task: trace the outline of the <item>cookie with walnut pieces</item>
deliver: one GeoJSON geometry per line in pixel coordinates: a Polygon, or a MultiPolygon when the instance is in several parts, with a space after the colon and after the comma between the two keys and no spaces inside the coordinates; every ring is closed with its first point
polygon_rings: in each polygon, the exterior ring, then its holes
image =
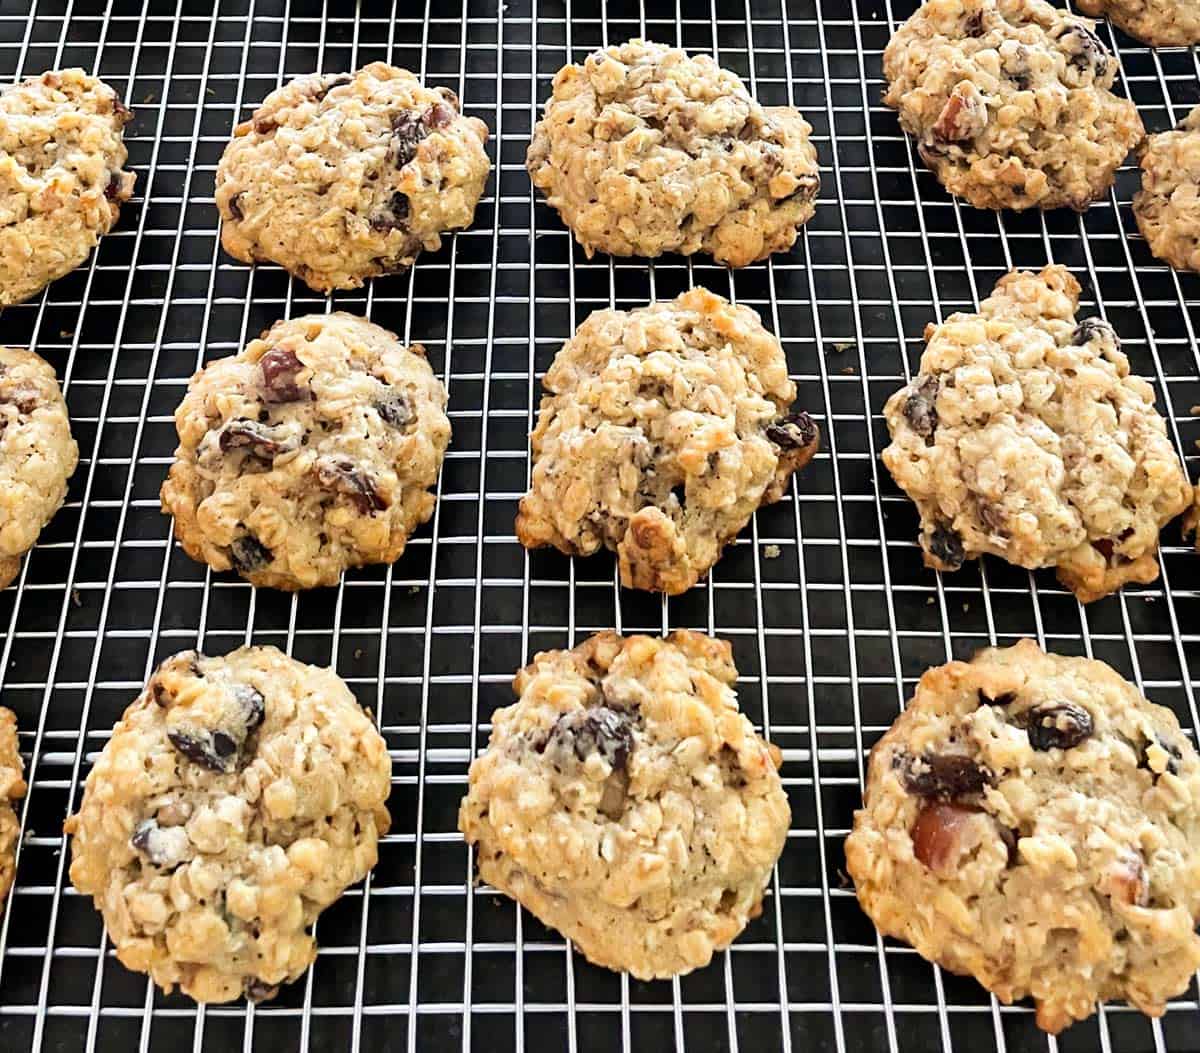
{"type": "Polygon", "coordinates": [[[1200,105],[1172,130],[1150,136],[1140,160],[1141,188],[1134,196],[1133,211],[1140,230],[1154,256],[1179,269],[1200,270],[1200,105]]]}
{"type": "Polygon", "coordinates": [[[1011,647],[980,651],[969,663],[956,662],[925,672],[910,703],[871,752],[864,802],[844,849],[861,906],[884,934],[909,942],[922,956],[954,972],[973,976],[1005,1003],[1032,995],[1040,1028],[1054,1033],[1093,1014],[1098,1002],[1123,998],[1148,1015],[1162,1015],[1167,1000],[1185,990],[1200,964],[1200,938],[1194,930],[1200,911],[1200,759],[1171,711],[1146,701],[1134,687],[1101,661],[1045,653],[1030,639],[1011,647]]]}
{"type": "Polygon", "coordinates": [[[292,591],[337,583],[343,569],[373,563],[391,563],[400,557],[413,530],[431,517],[436,499],[429,488],[434,486],[450,436],[445,387],[432,371],[420,346],[404,347],[394,334],[359,317],[339,312],[278,322],[236,355],[212,362],[193,377],[175,418],[180,444],[161,495],[164,512],[174,516],[176,533],[186,553],[220,571],[232,569],[254,584],[292,591]]]}
{"type": "Polygon", "coordinates": [[[819,431],[807,413],[789,411],[796,394],[781,345],[753,312],[698,287],[674,299],[631,311],[604,310],[592,313],[559,352],[543,380],[545,391],[532,441],[533,467],[530,489],[521,502],[515,529],[526,548],[551,545],[568,555],[590,555],[603,546],[616,551],[624,586],[674,594],[684,592],[705,575],[759,506],[781,500],[791,476],[809,461],[819,446],[819,431]]]}
{"type": "Polygon", "coordinates": [[[360,287],[368,277],[392,273],[410,267],[421,250],[437,251],[443,233],[470,225],[491,167],[484,147],[489,131],[480,119],[464,116],[453,90],[428,88],[410,72],[377,61],[353,73],[304,75],[269,94],[250,119],[238,125],[217,167],[215,198],[222,220],[222,246],[231,256],[248,263],[274,261],[318,292],[360,287]]]}
{"type": "Polygon", "coordinates": [[[1085,14],[1098,17],[1106,17],[1132,37],[1156,47],[1189,46],[1200,43],[1200,7],[1192,0],[1077,0],[1076,6],[1085,14]]]}
{"type": "Polygon", "coordinates": [[[15,853],[20,831],[20,823],[13,804],[25,795],[27,788],[23,775],[23,763],[20,756],[15,715],[8,709],[0,707],[0,907],[2,907],[14,880],[15,874],[15,853]]]}
{"type": "Polygon", "coordinates": [[[527,154],[528,173],[589,255],[598,251],[620,256],[708,253],[727,266],[740,267],[791,248],[802,226],[813,216],[820,182],[816,151],[810,140],[811,126],[790,106],[764,107],[749,93],[741,79],[706,55],[692,56],[679,49],[636,39],[589,54],[582,65],[567,65],[558,72],[542,119],[537,123],[527,154]]]}
{"type": "Polygon", "coordinates": [[[129,155],[123,141],[123,128],[133,115],[109,85],[77,68],[43,73],[0,90],[0,307],[23,302],[82,264],[119,218],[120,206],[132,196],[136,175],[123,169],[129,155]]]}
{"type": "Polygon", "coordinates": [[[902,128],[916,139],[921,158],[947,190],[984,209],[1071,208],[1082,211],[1108,190],[1123,159],[1145,136],[1135,104],[1112,93],[1119,62],[1095,34],[1090,21],[1072,16],[1042,0],[928,0],[895,34],[884,51],[885,103],[898,111],[902,128]]]}
{"type": "Polygon", "coordinates": [[[728,644],[697,632],[677,631],[665,639],[599,633],[572,650],[540,653],[513,681],[519,702],[494,713],[488,750],[472,763],[458,827],[476,848],[480,876],[569,938],[591,962],[644,979],[665,978],[703,967],[761,912],[762,898],[790,826],[790,808],[777,771],[782,754],[756,734],[749,720],[739,712],[734,687],[737,675],[728,644]]]}
{"type": "Polygon", "coordinates": [[[945,572],[959,569],[964,561],[988,552],[1024,568],[1056,567],[1059,579],[1084,603],[1106,596],[1127,582],[1149,583],[1158,577],[1156,554],[1160,529],[1189,506],[1193,492],[1147,382],[1132,374],[1113,327],[1098,317],[1075,321],[1081,286],[1063,266],[1048,266],[1039,273],[1014,271],[1003,277],[977,313],[956,313],[940,324],[927,326],[919,375],[889,399],[883,412],[893,441],[881,455],[892,476],[919,508],[925,564],[945,572]]]}
{"type": "Polygon", "coordinates": [[[245,647],[219,658],[186,651],[165,660],[119,721],[87,779],[80,808],[64,825],[73,838],[70,878],[79,893],[92,896],[122,964],[146,973],[168,993],[176,986],[198,1002],[271,999],[280,984],[297,980],[317,955],[311,929],[320,913],[376,865],[378,838],[387,832],[391,763],[384,740],[343,681],[332,670],[305,665],[270,647],[245,647]]]}
{"type": "Polygon", "coordinates": [[[52,367],[39,356],[27,350],[0,346],[0,588],[6,587],[17,577],[22,556],[34,546],[41,531],[61,507],[67,495],[67,482],[78,464],[78,446],[71,434],[68,410],[52,367]]]}

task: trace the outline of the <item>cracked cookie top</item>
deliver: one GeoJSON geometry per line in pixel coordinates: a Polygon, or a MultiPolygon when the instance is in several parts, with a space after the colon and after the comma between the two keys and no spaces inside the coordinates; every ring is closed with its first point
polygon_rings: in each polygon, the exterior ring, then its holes
{"type": "Polygon", "coordinates": [[[1200,270],[1200,105],[1173,130],[1150,136],[1141,158],[1141,189],[1134,196],[1133,209],[1140,230],[1154,255],[1179,269],[1200,270]]]}
{"type": "Polygon", "coordinates": [[[1173,46],[1188,46],[1200,43],[1200,7],[1192,0],[1077,0],[1076,6],[1085,14],[1109,19],[1132,37],[1156,47],[1173,46]]]}
{"type": "Polygon", "coordinates": [[[675,594],[685,591],[703,577],[760,505],[780,500],[791,475],[810,460],[820,442],[817,427],[806,413],[788,412],[796,393],[781,345],[751,309],[735,305],[699,287],[674,299],[631,311],[604,310],[592,313],[559,352],[543,380],[545,391],[532,439],[533,467],[530,489],[521,502],[515,529],[525,547],[552,545],[567,554],[590,555],[604,546],[617,552],[623,585],[675,594]]]}
{"type": "Polygon", "coordinates": [[[23,775],[23,763],[20,756],[15,715],[8,709],[0,707],[0,907],[1,909],[15,878],[15,852],[19,836],[20,823],[13,803],[25,795],[27,788],[23,775]]]}
{"type": "Polygon", "coordinates": [[[21,556],[34,546],[41,531],[61,507],[67,495],[67,482],[78,464],[78,447],[71,434],[68,411],[52,367],[39,356],[27,350],[0,346],[0,589],[11,583],[19,572],[21,556]]]}
{"type": "Polygon", "coordinates": [[[339,312],[280,321],[237,355],[212,362],[194,376],[174,418],[181,443],[161,494],[164,511],[175,516],[176,534],[188,554],[219,571],[232,569],[256,585],[291,590],[336,584],[343,569],[370,563],[392,563],[401,555],[411,532],[431,516],[435,501],[432,492],[450,435],[445,389],[428,364],[421,346],[404,347],[393,333],[357,317],[339,312]]]}
{"type": "Polygon", "coordinates": [[[73,837],[70,879],[79,892],[92,896],[123,965],[146,973],[169,994],[175,985],[199,1002],[272,998],[280,984],[298,979],[317,954],[311,928],[320,912],[375,866],[378,838],[387,831],[391,765],[384,741],[345,684],[331,670],[305,665],[270,647],[244,647],[220,658],[185,652],[165,660],[119,722],[88,777],[79,811],[64,826],[73,837]]]}
{"type": "Polygon", "coordinates": [[[782,758],[739,712],[733,687],[737,674],[728,644],[696,632],[677,631],[665,639],[600,633],[572,650],[541,653],[513,681],[520,701],[494,713],[488,750],[471,765],[468,792],[461,805],[458,826],[477,851],[480,876],[571,939],[591,962],[645,979],[664,978],[704,966],[760,913],[763,893],[785,841],[791,813],[777,770],[782,758]]]}
{"type": "Polygon", "coordinates": [[[956,570],[967,560],[988,552],[1026,568],[1056,566],[1059,579],[1085,603],[1103,596],[1129,581],[1147,583],[1159,576],[1155,556],[1160,528],[1190,505],[1193,493],[1147,382],[1132,374],[1113,327],[1097,317],[1074,321],[1081,287],[1063,266],[1049,266],[1037,274],[1015,271],[1003,277],[977,314],[960,313],[927,328],[919,375],[889,399],[884,411],[892,442],[881,455],[892,476],[919,508],[925,563],[940,570],[956,570]]]}
{"type": "Polygon", "coordinates": [[[122,169],[128,157],[122,131],[132,115],[111,87],[77,68],[43,73],[0,90],[0,307],[25,301],[84,262],[98,242],[118,221],[120,205],[131,198],[136,175],[122,169]]]}
{"type": "Polygon", "coordinates": [[[928,0],[895,34],[884,52],[885,103],[898,110],[902,128],[916,139],[920,156],[946,189],[981,209],[1071,208],[1081,211],[1107,191],[1121,162],[1145,134],[1134,104],[1112,93],[1119,63],[1094,33],[1091,21],[1074,17],[1040,0],[928,0]]]}
{"type": "Polygon", "coordinates": [[[353,73],[304,75],[269,94],[250,119],[237,126],[217,168],[215,199],[222,218],[222,245],[231,256],[248,263],[274,261],[319,292],[360,287],[366,278],[408,268],[421,250],[437,251],[442,233],[470,225],[491,166],[484,147],[489,130],[478,118],[462,116],[457,96],[447,88],[428,89],[411,72],[374,62],[353,73]]]}
{"type": "Polygon", "coordinates": [[[558,72],[544,115],[535,128],[527,156],[529,174],[589,255],[598,250],[618,256],[707,253],[728,266],[740,267],[793,246],[800,227],[812,217],[821,180],[809,125],[794,107],[761,107],[736,75],[719,67],[712,58],[637,39],[590,54],[582,65],[567,65],[558,72]]]}
{"type": "Polygon", "coordinates": [[[1148,1015],[1162,1015],[1166,1000],[1184,990],[1200,964],[1200,939],[1193,930],[1200,911],[1200,760],[1171,711],[1146,701],[1134,687],[1101,661],[1046,654],[1030,639],[1010,648],[982,650],[969,663],[953,662],[923,675],[914,698],[872,751],[864,803],[846,843],[846,859],[861,905],[883,933],[910,942],[921,955],[955,972],[972,975],[1005,1003],[1032,995],[1040,1027],[1053,1033],[1094,1013],[1097,1002],[1124,998],[1148,1015]]]}

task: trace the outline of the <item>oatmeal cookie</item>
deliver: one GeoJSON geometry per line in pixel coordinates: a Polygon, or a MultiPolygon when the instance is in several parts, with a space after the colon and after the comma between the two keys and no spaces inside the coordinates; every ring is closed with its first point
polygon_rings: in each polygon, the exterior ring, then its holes
{"type": "Polygon", "coordinates": [[[1107,18],[1131,36],[1154,47],[1177,46],[1200,44],[1200,8],[1194,0],[1077,0],[1076,5],[1084,14],[1107,18]]]}
{"type": "Polygon", "coordinates": [[[27,788],[23,775],[23,764],[19,753],[16,720],[15,716],[10,710],[0,707],[0,906],[1,908],[15,878],[15,852],[21,824],[12,804],[24,796],[27,788]]]}
{"type": "Polygon", "coordinates": [[[1111,668],[1099,661],[1043,653],[1032,640],[979,652],[969,663],[954,662],[924,673],[914,698],[871,752],[866,792],[844,851],[861,906],[883,933],[910,942],[921,955],[956,973],[971,974],[1005,1003],[1032,995],[1040,1027],[1053,1033],[1094,1013],[1098,1001],[1125,998],[1147,1015],[1162,1015],[1166,1000],[1184,990],[1200,964],[1200,938],[1193,931],[1200,909],[1200,760],[1171,711],[1147,701],[1111,668]]]}
{"type": "Polygon", "coordinates": [[[1106,193],[1122,160],[1145,136],[1135,105],[1111,92],[1119,63],[1092,31],[1091,21],[1073,17],[1041,0],[928,0],[895,34],[884,52],[884,73],[889,86],[883,101],[898,111],[902,128],[917,139],[919,155],[947,190],[981,209],[1071,208],[1081,211],[1106,193]]]}
{"type": "Polygon", "coordinates": [[[122,964],[146,973],[168,993],[176,986],[199,1002],[229,1001],[243,994],[255,1001],[274,997],[280,984],[298,978],[317,955],[311,928],[320,913],[376,865],[378,838],[387,831],[391,766],[385,742],[336,673],[295,661],[273,647],[244,647],[220,658],[185,651],[166,660],[124,714],[88,776],[80,809],[64,825],[73,838],[70,878],[78,892],[92,896],[122,964]]]}
{"type": "Polygon", "coordinates": [[[246,263],[272,260],[319,292],[360,287],[368,277],[392,273],[411,266],[421,250],[437,251],[443,233],[470,225],[491,166],[484,147],[489,129],[479,118],[462,116],[457,96],[447,88],[428,89],[411,72],[374,62],[351,74],[317,74],[300,77],[269,94],[251,119],[237,126],[217,168],[215,198],[222,220],[222,244],[228,254],[246,263]]]}
{"type": "Polygon", "coordinates": [[[1142,183],[1140,191],[1134,196],[1133,209],[1139,228],[1154,255],[1178,269],[1200,270],[1200,105],[1173,130],[1151,136],[1141,157],[1142,183]]]}
{"type": "Polygon", "coordinates": [[[1193,493],[1147,382],[1131,374],[1114,328],[1097,317],[1074,321],[1081,287],[1063,266],[1049,266],[1037,274],[1015,271],[1003,277],[977,314],[956,313],[940,325],[927,325],[919,375],[889,399],[884,412],[892,441],[881,456],[895,480],[919,506],[925,564],[943,571],[957,570],[964,561],[989,552],[1023,568],[1056,566],[1059,579],[1085,603],[1111,593],[1127,582],[1149,583],[1158,577],[1156,553],[1160,528],[1189,506],[1193,493]]]}
{"type": "Polygon", "coordinates": [[[78,464],[78,447],[71,434],[68,411],[52,367],[39,356],[27,350],[0,346],[0,589],[10,584],[19,573],[21,557],[34,546],[41,531],[61,507],[67,495],[67,482],[78,464]]]}
{"type": "Polygon", "coordinates": [[[450,435],[445,389],[430,367],[420,346],[404,347],[395,334],[355,316],[339,312],[280,321],[237,355],[212,362],[194,376],[175,417],[180,443],[162,493],[163,511],[175,516],[176,533],[186,553],[220,571],[233,569],[255,585],[291,590],[336,584],[343,569],[370,563],[391,563],[400,557],[413,530],[431,517],[435,499],[429,488],[434,485],[450,435]]]}
{"type": "Polygon", "coordinates": [[[530,489],[521,502],[516,524],[517,537],[528,548],[551,545],[568,555],[591,555],[603,545],[617,552],[623,585],[678,595],[704,576],[759,506],[780,500],[791,476],[813,457],[819,442],[817,427],[806,413],[788,412],[796,394],[779,341],[763,327],[757,313],[697,287],[676,298],[631,311],[594,311],[558,353],[543,381],[546,391],[532,437],[533,467],[530,489]]]}
{"type": "Polygon", "coordinates": [[[791,811],[778,774],[781,753],[756,735],[750,721],[740,713],[733,688],[737,675],[728,644],[696,632],[679,631],[664,639],[599,633],[572,650],[541,653],[513,681],[519,702],[495,712],[489,749],[471,764],[468,792],[461,806],[458,825],[470,843],[478,846],[479,875],[569,938],[591,962],[645,979],[670,977],[705,965],[760,913],[763,894],[788,832],[791,811]]]}
{"type": "Polygon", "coordinates": [[[85,261],[99,241],[117,222],[122,204],[131,198],[136,176],[122,168],[128,157],[122,129],[133,116],[110,86],[77,68],[43,73],[0,90],[0,307],[15,304],[33,297],[49,283],[69,273],[85,261]]]}
{"type": "Polygon", "coordinates": [[[526,163],[533,183],[542,190],[590,257],[597,249],[616,256],[707,253],[728,266],[739,267],[792,248],[801,226],[813,216],[820,179],[815,147],[810,141],[811,127],[794,107],[761,107],[736,75],[719,67],[712,58],[636,39],[591,54],[582,65],[567,65],[557,73],[544,116],[535,128],[526,163]]]}

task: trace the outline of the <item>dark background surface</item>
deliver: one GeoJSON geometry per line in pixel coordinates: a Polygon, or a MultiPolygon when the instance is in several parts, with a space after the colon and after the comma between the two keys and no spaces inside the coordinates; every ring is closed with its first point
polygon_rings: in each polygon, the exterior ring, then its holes
{"type": "MultiPolygon", "coordinates": [[[[30,781],[17,883],[0,931],[0,1049],[571,1049],[1050,1049],[1027,1007],[1001,1008],[973,982],[939,973],[906,948],[879,941],[842,877],[842,841],[859,798],[863,751],[881,734],[925,667],[1029,634],[1053,650],[1102,657],[1195,728],[1200,559],[1168,528],[1160,582],[1081,608],[1046,571],[1032,575],[991,559],[940,579],[920,565],[915,514],[875,457],[887,440],[880,409],[917,363],[925,323],[975,305],[1007,267],[1067,263],[1085,286],[1085,310],[1113,320],[1137,371],[1152,379],[1194,478],[1200,395],[1200,275],[1175,275],[1150,257],[1129,210],[1137,172],[1123,170],[1115,194],[1087,212],[996,216],[954,204],[919,165],[881,99],[880,53],[908,0],[629,3],[479,2],[364,4],[248,0],[219,4],[29,4],[0,2],[0,78],[77,64],[108,79],[136,112],[126,134],[137,194],[89,264],[3,317],[4,343],[31,345],[60,371],[82,455],[69,500],[0,602],[0,700],[18,713],[30,781]],[[253,272],[220,253],[211,186],[230,128],[284,79],[314,70],[341,71],[384,58],[455,90],[492,129],[493,173],[473,227],[402,275],[331,301],[424,344],[448,387],[454,432],[435,515],[395,566],[350,572],[340,588],[291,597],[208,572],[175,547],[156,497],[175,443],[171,413],[200,363],[232,353],[277,318],[326,309],[327,303],[271,265],[253,272]],[[471,859],[455,828],[467,768],[516,669],[533,653],[615,626],[626,631],[698,627],[733,641],[743,707],[783,748],[794,825],[762,916],[708,968],[672,983],[641,984],[589,966],[558,937],[491,891],[471,888],[471,859]],[[115,961],[91,904],[68,889],[61,827],[110,728],[158,660],[188,646],[218,654],[249,641],[275,644],[303,660],[332,665],[379,716],[394,757],[393,826],[371,879],[322,915],[316,966],[268,1005],[197,1008],[183,996],[164,997],[115,961]],[[801,398],[824,430],[824,448],[781,504],[762,511],[704,585],[671,602],[615,589],[613,560],[523,552],[512,533],[540,376],[571,329],[595,308],[671,297],[694,282],[753,306],[782,338],[801,398]],[[715,53],[768,104],[796,103],[814,127],[824,183],[816,214],[792,253],[732,275],[702,259],[587,261],[530,185],[522,161],[538,105],[566,59],[636,34],[715,53]]],[[[1200,66],[1192,52],[1148,50],[1117,34],[1124,83],[1152,132],[1176,123],[1200,97],[1200,66]]],[[[1200,1037],[1195,985],[1156,1024],[1118,1006],[1062,1035],[1059,1050],[1198,1050],[1200,1037]]]]}

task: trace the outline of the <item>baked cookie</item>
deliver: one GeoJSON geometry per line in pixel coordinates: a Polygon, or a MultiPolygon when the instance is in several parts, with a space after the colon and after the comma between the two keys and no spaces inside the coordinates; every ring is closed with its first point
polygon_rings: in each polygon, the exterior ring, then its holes
{"type": "Polygon", "coordinates": [[[409,268],[421,250],[437,251],[443,233],[470,225],[491,166],[484,147],[489,129],[480,119],[462,116],[457,96],[447,88],[428,89],[411,72],[375,62],[352,74],[317,74],[300,77],[269,94],[250,120],[237,126],[217,168],[215,198],[222,220],[222,246],[232,256],[247,263],[274,261],[318,292],[360,287],[367,278],[409,268]]]}
{"type": "Polygon", "coordinates": [[[624,586],[675,594],[684,592],[704,576],[759,506],[780,500],[792,475],[810,460],[820,443],[817,427],[806,413],[788,412],[796,394],[779,341],[763,327],[757,314],[698,287],[674,299],[631,311],[604,310],[592,313],[559,352],[543,380],[545,390],[532,440],[533,467],[530,489],[521,502],[516,522],[517,539],[528,548],[551,545],[568,555],[591,555],[603,546],[616,551],[624,586]]]}
{"type": "Polygon", "coordinates": [[[133,116],[110,86],[77,68],[43,73],[0,90],[0,307],[23,302],[84,262],[98,242],[118,221],[120,205],[131,198],[136,176],[122,168],[128,157],[122,129],[133,116]]]}
{"type": "Polygon", "coordinates": [[[884,51],[884,72],[889,86],[883,102],[898,110],[902,128],[916,139],[921,158],[947,190],[981,209],[1071,208],[1081,211],[1107,192],[1124,157],[1145,135],[1135,104],[1112,93],[1118,62],[1093,32],[1091,21],[1074,17],[1042,0],[928,0],[896,33],[884,51]]]}
{"type": "Polygon", "coordinates": [[[52,367],[39,356],[27,350],[0,346],[0,588],[6,587],[17,577],[22,556],[34,546],[42,529],[61,507],[67,494],[67,482],[78,464],[78,447],[71,434],[68,411],[52,367]]]}
{"type": "Polygon", "coordinates": [[[15,851],[19,836],[20,824],[12,803],[26,795],[27,786],[23,776],[23,764],[19,753],[16,718],[10,710],[0,707],[0,906],[1,908],[15,878],[15,851]]]}
{"type": "Polygon", "coordinates": [[[801,226],[813,216],[820,179],[815,147],[810,141],[811,127],[794,107],[761,107],[736,75],[719,67],[712,58],[636,39],[591,54],[582,65],[567,65],[555,75],[552,95],[534,131],[526,162],[533,184],[542,190],[590,257],[597,250],[617,256],[708,253],[727,266],[739,267],[792,248],[801,226]]]}
{"type": "Polygon", "coordinates": [[[1200,270],[1200,105],[1173,130],[1151,136],[1141,157],[1142,183],[1140,191],[1134,195],[1133,209],[1139,228],[1154,255],[1178,269],[1200,270]]]}
{"type": "Polygon", "coordinates": [[[1200,9],[1194,0],[1077,0],[1076,6],[1085,14],[1100,17],[1106,17],[1132,37],[1156,47],[1173,46],[1185,46],[1200,44],[1200,9]]]}
{"type": "Polygon", "coordinates": [[[239,354],[210,363],[193,377],[175,418],[180,444],[162,492],[163,510],[175,517],[175,531],[186,553],[220,571],[233,569],[255,585],[291,590],[336,584],[343,569],[370,563],[392,563],[401,555],[411,532],[431,516],[436,498],[431,494],[450,436],[445,389],[428,364],[419,344],[406,349],[394,334],[359,317],[339,312],[278,322],[239,354]]]}
{"type": "Polygon", "coordinates": [[[459,826],[469,843],[477,845],[480,876],[569,938],[591,962],[645,979],[666,978],[704,966],[760,913],[763,894],[788,832],[791,811],[778,774],[781,753],[756,735],[750,721],[739,713],[733,686],[737,676],[728,643],[681,630],[664,639],[599,633],[572,650],[541,653],[513,681],[520,701],[493,714],[489,749],[471,764],[468,791],[459,811],[459,826]]]}
{"type": "Polygon", "coordinates": [[[971,974],[1005,1003],[1032,995],[1040,1027],[1053,1033],[1094,1013],[1097,1001],[1124,998],[1148,1015],[1162,1015],[1166,1000],[1184,990],[1200,964],[1200,939],[1193,930],[1200,908],[1200,760],[1171,711],[1143,699],[1134,687],[1101,661],[1046,654],[1030,639],[1013,647],[980,651],[969,663],[956,662],[925,672],[911,702],[871,752],[866,792],[844,850],[862,907],[883,933],[909,942],[923,956],[956,973],[971,974]]]}
{"type": "Polygon", "coordinates": [[[321,912],[376,865],[378,838],[387,831],[391,765],[384,740],[335,672],[294,661],[273,647],[244,647],[220,658],[185,651],[166,660],[124,714],[88,777],[79,811],[65,822],[65,831],[73,836],[70,878],[78,892],[92,896],[122,964],[146,973],[169,994],[176,984],[198,1002],[225,1002],[243,994],[256,1001],[274,997],[280,984],[297,979],[317,955],[311,928],[321,912]]]}
{"type": "Polygon", "coordinates": [[[964,561],[988,552],[1024,568],[1056,566],[1060,581],[1086,603],[1111,593],[1127,582],[1149,583],[1158,577],[1156,553],[1160,528],[1189,506],[1193,491],[1156,408],[1152,386],[1131,373],[1114,329],[1098,317],[1074,322],[1081,287],[1063,266],[1050,266],[1037,273],[1014,271],[1002,278],[977,314],[956,313],[943,323],[927,325],[919,375],[887,401],[884,413],[892,440],[881,456],[893,477],[918,506],[921,517],[920,541],[928,567],[956,571],[964,561]]]}

